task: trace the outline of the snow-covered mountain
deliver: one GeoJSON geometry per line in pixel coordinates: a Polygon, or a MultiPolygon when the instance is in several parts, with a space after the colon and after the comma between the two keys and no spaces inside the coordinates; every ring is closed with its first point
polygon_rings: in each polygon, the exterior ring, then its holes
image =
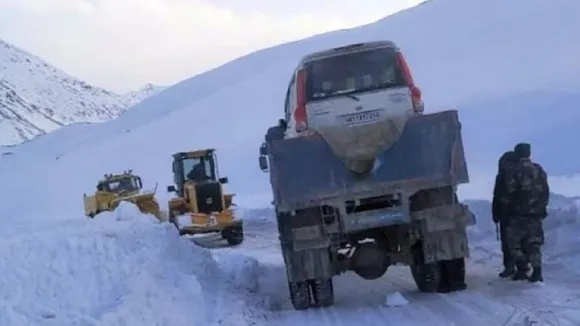
{"type": "Polygon", "coordinates": [[[166,86],[162,86],[156,85],[149,83],[134,91],[129,92],[122,95],[122,98],[124,102],[129,104],[134,105],[168,88],[166,86]]]}
{"type": "Polygon", "coordinates": [[[38,57],[21,50],[11,44],[0,40],[0,145],[13,145],[47,133],[69,124],[83,122],[102,122],[115,118],[131,106],[160,91],[163,87],[148,85],[138,90],[125,95],[119,95],[101,88],[90,85],[52,66],[38,57]]]}
{"type": "MultiPolygon", "coordinates": [[[[71,196],[82,192],[105,172],[132,168],[140,173],[146,182],[168,184],[172,182],[170,157],[172,153],[188,149],[215,147],[218,151],[221,173],[229,177],[231,188],[239,194],[237,198],[262,198],[270,191],[267,177],[257,167],[257,150],[267,128],[283,115],[283,103],[289,77],[300,57],[312,51],[353,42],[381,39],[393,39],[407,55],[417,82],[424,91],[427,112],[454,107],[460,110],[471,176],[482,175],[478,180],[493,181],[499,155],[518,141],[532,140],[534,156],[552,176],[570,172],[580,172],[580,157],[575,150],[563,151],[561,145],[568,145],[580,136],[580,130],[575,124],[580,118],[574,98],[580,98],[580,64],[573,64],[580,56],[580,44],[568,41],[575,38],[580,22],[573,13],[580,12],[580,2],[568,0],[524,0],[507,1],[497,0],[439,0],[432,1],[359,28],[328,33],[259,51],[177,84],[142,102],[116,119],[105,123],[62,128],[48,135],[23,144],[12,150],[13,155],[3,157],[4,170],[13,166],[27,178],[35,172],[45,179],[47,174],[55,176],[53,183],[62,183],[58,172],[70,174],[72,170],[84,177],[66,179],[66,184],[71,196]],[[46,160],[45,165],[23,169],[21,162],[46,160]],[[537,51],[540,37],[551,51],[537,51]],[[539,12],[544,23],[538,25],[539,12]]],[[[49,206],[68,207],[77,212],[81,203],[70,202],[69,197],[51,198],[49,206]]],[[[38,198],[53,197],[37,188],[38,198]]],[[[17,179],[19,174],[10,169],[10,179],[17,179]]]]}

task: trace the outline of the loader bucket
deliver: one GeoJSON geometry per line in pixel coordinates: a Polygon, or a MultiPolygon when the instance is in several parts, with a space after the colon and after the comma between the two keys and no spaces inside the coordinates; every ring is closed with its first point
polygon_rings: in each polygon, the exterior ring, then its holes
{"type": "Polygon", "coordinates": [[[161,214],[159,204],[155,198],[153,193],[149,194],[141,194],[124,199],[131,202],[135,204],[143,214],[151,214],[155,216],[159,219],[161,219],[161,214]]]}

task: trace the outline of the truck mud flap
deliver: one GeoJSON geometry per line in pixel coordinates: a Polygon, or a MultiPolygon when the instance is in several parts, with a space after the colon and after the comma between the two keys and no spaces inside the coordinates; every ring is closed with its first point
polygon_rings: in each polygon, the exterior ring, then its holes
{"type": "Polygon", "coordinates": [[[450,229],[434,232],[430,234],[423,239],[423,247],[425,262],[429,263],[437,261],[450,260],[461,258],[470,258],[470,253],[468,244],[468,240],[465,228],[458,227],[454,229],[450,229]]]}
{"type": "Polygon", "coordinates": [[[281,140],[268,141],[268,154],[270,170],[270,179],[273,190],[274,201],[281,210],[291,210],[327,204],[332,205],[335,200],[376,196],[403,191],[412,193],[418,190],[470,182],[469,181],[461,134],[461,127],[456,109],[437,113],[413,117],[409,119],[401,135],[394,145],[379,155],[371,172],[363,176],[357,175],[348,170],[342,160],[335,155],[324,139],[317,137],[304,137],[281,140]]]}

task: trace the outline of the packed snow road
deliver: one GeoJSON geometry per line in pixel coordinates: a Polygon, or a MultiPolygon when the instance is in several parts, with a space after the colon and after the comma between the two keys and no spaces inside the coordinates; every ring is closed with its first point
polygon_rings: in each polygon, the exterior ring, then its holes
{"type": "MultiPolygon", "coordinates": [[[[580,325],[580,292],[576,291],[580,273],[580,254],[574,250],[579,241],[575,235],[580,228],[577,224],[548,231],[546,249],[545,266],[547,283],[538,285],[499,279],[497,275],[501,266],[501,257],[498,244],[492,234],[472,244],[472,256],[468,263],[468,290],[451,294],[424,294],[417,291],[407,266],[395,267],[388,270],[385,276],[375,281],[366,281],[351,273],[344,274],[335,278],[335,305],[329,308],[294,311],[289,299],[284,266],[277,240],[277,228],[271,217],[264,211],[255,214],[264,218],[247,219],[245,224],[246,240],[239,248],[214,249],[220,251],[242,252],[255,258],[260,264],[259,291],[249,300],[254,300],[249,306],[263,305],[264,312],[259,316],[272,325],[373,325],[422,325],[427,322],[431,325],[535,325],[526,322],[538,321],[537,325],[580,325]],[[392,307],[387,304],[387,297],[399,292],[409,304],[392,307]]],[[[211,237],[197,240],[204,246],[211,242],[211,237]]]]}
{"type": "Polygon", "coordinates": [[[277,239],[277,229],[270,210],[252,210],[245,213],[245,242],[239,246],[231,248],[220,247],[223,242],[210,235],[193,239],[199,244],[216,248],[204,249],[183,238],[179,238],[175,229],[167,223],[160,224],[151,217],[139,214],[134,206],[127,203],[112,213],[104,213],[94,220],[81,218],[61,221],[26,221],[0,231],[0,325],[13,326],[38,325],[78,326],[101,325],[105,326],[162,325],[172,326],[317,325],[423,325],[427,320],[430,325],[524,325],[525,318],[544,322],[535,325],[580,325],[580,293],[576,292],[580,271],[580,256],[575,249],[580,243],[577,235],[580,227],[575,221],[548,230],[545,259],[546,284],[542,286],[499,280],[497,274],[501,258],[493,234],[485,237],[479,232],[468,267],[468,291],[446,295],[418,293],[406,267],[391,268],[383,278],[373,281],[365,281],[350,273],[335,277],[336,304],[330,308],[295,311],[289,302],[284,267],[277,239]]]}

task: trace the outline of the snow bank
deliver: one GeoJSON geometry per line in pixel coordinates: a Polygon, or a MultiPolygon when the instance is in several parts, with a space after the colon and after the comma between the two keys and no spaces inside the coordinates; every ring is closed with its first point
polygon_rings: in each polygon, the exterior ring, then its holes
{"type": "Polygon", "coordinates": [[[252,271],[258,263],[250,258],[232,255],[225,269],[214,259],[209,251],[179,237],[174,227],[167,223],[153,223],[149,216],[139,214],[133,204],[123,203],[116,212],[101,214],[96,220],[81,219],[74,221],[30,228],[28,234],[6,233],[0,239],[0,325],[40,325],[48,322],[52,325],[186,325],[209,325],[217,318],[214,312],[215,302],[224,300],[218,296],[230,292],[223,289],[233,284],[237,288],[252,288],[252,271]]]}
{"type": "Polygon", "coordinates": [[[258,283],[259,277],[261,273],[261,267],[257,260],[237,252],[229,251],[216,251],[214,254],[214,259],[224,270],[228,271],[226,278],[234,287],[252,292],[256,292],[259,286],[258,283]]]}

